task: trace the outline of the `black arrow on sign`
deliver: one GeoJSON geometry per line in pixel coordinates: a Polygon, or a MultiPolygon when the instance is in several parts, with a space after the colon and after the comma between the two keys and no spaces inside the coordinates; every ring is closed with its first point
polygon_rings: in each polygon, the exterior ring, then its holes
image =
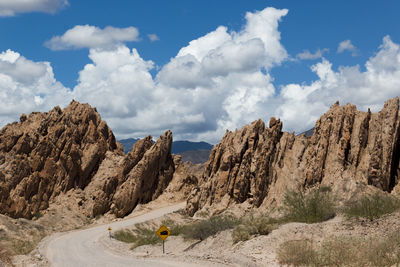
{"type": "Polygon", "coordinates": [[[159,233],[161,234],[159,235],[168,235],[168,231],[163,231],[159,233]]]}

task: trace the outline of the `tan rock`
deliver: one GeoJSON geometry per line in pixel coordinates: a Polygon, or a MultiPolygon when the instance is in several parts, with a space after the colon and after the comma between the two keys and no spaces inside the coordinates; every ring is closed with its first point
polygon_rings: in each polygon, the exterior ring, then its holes
{"type": "Polygon", "coordinates": [[[69,106],[62,110],[58,106],[46,113],[32,113],[28,116],[22,115],[19,123],[13,123],[6,126],[0,131],[0,177],[4,177],[0,181],[0,213],[15,217],[31,218],[34,213],[48,207],[48,201],[62,192],[75,188],[84,188],[90,181],[108,151],[120,152],[113,134],[96,110],[88,105],[72,101],[69,106]]]}
{"type": "Polygon", "coordinates": [[[157,198],[168,185],[172,178],[174,171],[174,163],[171,155],[172,135],[172,131],[166,131],[164,135],[160,136],[156,143],[150,146],[151,140],[151,136],[142,140],[135,144],[132,150],[126,157],[123,166],[123,175],[122,182],[117,188],[112,200],[111,212],[118,217],[123,217],[133,210],[138,203],[146,203],[157,198]]]}
{"type": "Polygon", "coordinates": [[[193,189],[188,199],[186,208],[189,214],[193,214],[200,209],[208,209],[213,212],[218,212],[233,204],[248,203],[255,207],[268,207],[275,206],[280,203],[284,194],[287,189],[301,189],[320,184],[332,186],[343,201],[369,185],[390,192],[400,192],[398,182],[400,170],[399,162],[400,154],[400,126],[399,97],[386,101],[382,110],[378,113],[364,112],[358,111],[354,105],[340,106],[337,101],[316,123],[313,135],[309,138],[304,135],[296,136],[292,133],[281,132],[282,123],[274,118],[270,119],[269,128],[265,128],[264,124],[260,119],[234,132],[227,132],[219,144],[213,148],[198,187],[193,189]]]}

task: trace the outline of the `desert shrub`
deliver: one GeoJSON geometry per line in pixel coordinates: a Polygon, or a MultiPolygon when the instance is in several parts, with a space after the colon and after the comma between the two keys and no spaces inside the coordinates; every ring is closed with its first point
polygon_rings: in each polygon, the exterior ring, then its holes
{"type": "Polygon", "coordinates": [[[381,193],[377,193],[369,196],[362,196],[359,200],[351,202],[346,205],[348,207],[344,209],[345,215],[350,218],[353,217],[359,218],[360,217],[366,218],[372,220],[381,217],[382,215],[391,213],[400,208],[400,200],[392,196],[386,195],[381,193]]]}
{"type": "Polygon", "coordinates": [[[33,215],[34,220],[35,219],[38,219],[42,217],[43,215],[40,211],[36,211],[33,215]]]}
{"type": "Polygon", "coordinates": [[[239,222],[235,217],[228,215],[218,215],[214,216],[209,217],[211,218],[206,219],[187,225],[182,231],[183,237],[186,239],[194,239],[203,240],[210,236],[214,235],[219,232],[225,230],[234,228],[239,222]]]}
{"type": "Polygon", "coordinates": [[[181,234],[185,228],[187,226],[183,224],[179,224],[174,221],[170,219],[165,219],[167,220],[163,220],[162,223],[164,225],[170,230],[170,235],[173,236],[177,236],[181,234]]]}
{"type": "Polygon", "coordinates": [[[370,238],[369,242],[368,250],[365,256],[368,261],[373,266],[400,266],[400,235],[399,230],[395,231],[387,237],[381,240],[371,239],[370,238]]]}
{"type": "Polygon", "coordinates": [[[136,229],[133,230],[135,234],[135,238],[134,245],[130,248],[135,248],[139,246],[146,245],[153,245],[159,243],[163,242],[162,241],[156,234],[157,229],[153,228],[146,227],[144,224],[140,224],[136,225],[136,229]]]}
{"type": "Polygon", "coordinates": [[[115,231],[113,235],[113,237],[117,240],[128,243],[133,243],[135,240],[135,235],[131,232],[133,231],[128,230],[120,229],[122,230],[115,231]]]}
{"type": "Polygon", "coordinates": [[[22,255],[26,254],[30,252],[36,247],[37,243],[29,240],[25,240],[15,239],[16,240],[12,240],[12,250],[18,255],[22,255]]]}
{"type": "Polygon", "coordinates": [[[342,237],[333,237],[324,241],[321,246],[317,250],[318,255],[319,253],[318,261],[312,263],[316,266],[366,266],[367,264],[365,261],[364,255],[365,253],[361,251],[361,247],[363,243],[363,239],[358,238],[342,237]]]}
{"type": "Polygon", "coordinates": [[[249,240],[254,232],[254,228],[250,226],[241,224],[237,226],[236,226],[233,231],[232,234],[232,239],[234,243],[236,243],[240,241],[244,241],[249,240]]]}
{"type": "Polygon", "coordinates": [[[335,207],[333,198],[329,187],[321,187],[311,191],[307,194],[300,191],[287,191],[284,196],[283,205],[282,209],[285,215],[285,219],[289,221],[310,223],[321,222],[327,220],[335,216],[335,207]]]}
{"type": "Polygon", "coordinates": [[[313,266],[315,262],[318,262],[318,256],[317,252],[313,249],[312,242],[308,240],[293,240],[282,243],[277,252],[277,259],[281,265],[282,264],[292,266],[313,266]]]}
{"type": "Polygon", "coordinates": [[[132,248],[131,246],[132,249],[143,245],[153,245],[159,243],[163,242],[162,241],[156,234],[156,229],[154,228],[149,227],[143,224],[137,224],[135,229],[131,230],[119,230],[114,233],[114,238],[120,241],[128,243],[133,243],[132,248]]]}
{"type": "Polygon", "coordinates": [[[385,238],[377,237],[365,238],[343,237],[335,237],[324,240],[321,245],[314,247],[311,241],[307,240],[294,240],[283,243],[277,251],[277,258],[280,263],[295,266],[379,266],[400,266],[400,233],[397,231],[385,238]]]}
{"type": "Polygon", "coordinates": [[[276,229],[278,225],[278,221],[267,216],[262,214],[257,216],[251,214],[244,217],[240,220],[240,224],[235,227],[232,233],[232,238],[234,243],[241,241],[249,240],[252,236],[257,235],[268,235],[272,230],[276,229]]]}

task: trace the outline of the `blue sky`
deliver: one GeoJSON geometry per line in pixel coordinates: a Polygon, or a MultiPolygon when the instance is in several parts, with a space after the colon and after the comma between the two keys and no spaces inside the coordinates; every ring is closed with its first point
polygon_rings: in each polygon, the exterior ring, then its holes
{"type": "Polygon", "coordinates": [[[56,105],[65,106],[73,98],[97,107],[118,138],[141,137],[147,134],[160,135],[165,129],[172,129],[176,139],[203,140],[216,143],[227,129],[233,130],[260,117],[266,121],[272,116],[281,117],[286,130],[299,132],[312,127],[316,119],[337,100],[354,103],[361,109],[371,108],[378,111],[385,99],[400,95],[400,44],[399,18],[400,2],[395,0],[373,1],[300,1],[296,0],[264,1],[207,1],[124,1],[28,0],[0,1],[0,99],[3,103],[0,113],[1,125],[17,119],[22,112],[45,111],[56,105]]]}

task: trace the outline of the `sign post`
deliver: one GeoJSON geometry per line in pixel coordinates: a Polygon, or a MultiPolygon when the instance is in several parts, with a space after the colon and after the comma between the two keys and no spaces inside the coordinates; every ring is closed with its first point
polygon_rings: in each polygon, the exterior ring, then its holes
{"type": "Polygon", "coordinates": [[[111,233],[112,229],[109,225],[108,229],[109,233],[109,237],[111,240],[112,236],[111,233]]]}
{"type": "Polygon", "coordinates": [[[166,238],[170,235],[170,231],[165,225],[161,225],[159,229],[156,232],[157,235],[162,239],[163,243],[163,255],[165,252],[165,247],[164,242],[166,238]]]}

